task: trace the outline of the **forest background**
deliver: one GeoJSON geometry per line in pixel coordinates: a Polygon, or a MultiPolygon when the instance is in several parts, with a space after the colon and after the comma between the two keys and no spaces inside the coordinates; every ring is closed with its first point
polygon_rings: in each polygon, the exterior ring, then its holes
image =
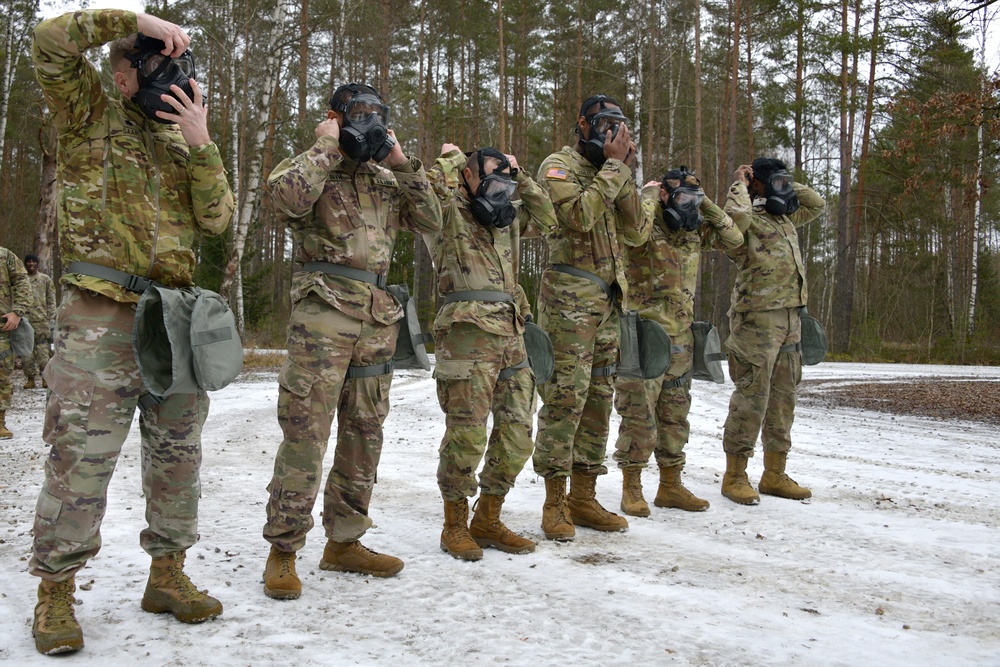
{"type": "MultiPolygon", "coordinates": [[[[265,178],[280,160],[310,147],[334,85],[354,80],[375,86],[392,109],[391,124],[407,151],[430,165],[445,141],[470,149],[488,144],[513,153],[533,175],[546,155],[574,141],[573,129],[581,100],[599,91],[620,100],[638,146],[636,177],[640,185],[683,163],[699,174],[708,197],[723,202],[736,166],[761,155],[779,156],[829,203],[823,216],[799,231],[810,288],[809,312],[825,323],[836,359],[1000,364],[1000,162],[1000,88],[996,42],[988,39],[1000,9],[1000,0],[781,0],[565,0],[184,0],[147,3],[145,10],[184,26],[193,38],[199,80],[209,91],[210,129],[224,156],[239,207],[228,235],[199,241],[197,283],[226,294],[239,316],[248,346],[283,347],[294,253],[291,237],[274,215],[265,178]]],[[[31,29],[41,18],[80,7],[26,0],[2,0],[0,84],[0,243],[20,255],[36,251],[43,271],[60,276],[56,220],[55,135],[30,63],[31,29]]],[[[390,281],[410,284],[426,328],[437,307],[432,267],[423,241],[404,231],[397,241],[390,281]]],[[[722,253],[703,255],[696,314],[725,330],[734,266],[722,253]]],[[[524,240],[520,252],[520,280],[534,305],[547,252],[539,240],[524,240]]],[[[105,52],[88,54],[107,76],[105,52]]]]}

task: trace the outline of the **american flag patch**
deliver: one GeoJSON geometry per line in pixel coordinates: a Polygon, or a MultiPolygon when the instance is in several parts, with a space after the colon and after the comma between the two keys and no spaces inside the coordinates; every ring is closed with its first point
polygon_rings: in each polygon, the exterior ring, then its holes
{"type": "Polygon", "coordinates": [[[550,168],[546,174],[546,178],[550,179],[567,180],[567,170],[559,168],[550,168]]]}

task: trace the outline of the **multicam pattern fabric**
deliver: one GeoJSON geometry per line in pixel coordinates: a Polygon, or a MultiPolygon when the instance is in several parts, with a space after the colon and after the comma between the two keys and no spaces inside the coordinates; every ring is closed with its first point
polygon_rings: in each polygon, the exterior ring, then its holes
{"type": "Polygon", "coordinates": [[[528,310],[526,297],[517,282],[515,256],[521,236],[532,237],[557,225],[553,208],[546,194],[523,169],[517,176],[517,222],[504,229],[488,228],[472,218],[467,198],[458,190],[466,158],[461,151],[455,150],[437,159],[428,176],[443,206],[443,226],[440,232],[426,235],[437,272],[440,299],[458,291],[483,290],[509,293],[515,303],[490,303],[478,301],[461,301],[442,305],[434,322],[437,390],[440,405],[446,416],[446,431],[440,447],[438,482],[444,501],[455,501],[476,495],[475,473],[485,452],[486,461],[479,479],[483,494],[506,495],[532,452],[531,428],[534,409],[534,379],[527,367],[500,381],[499,372],[524,361],[526,355],[522,335],[528,310]],[[487,441],[487,419],[492,411],[494,418],[493,430],[487,441]]]}
{"type": "MultiPolygon", "coordinates": [[[[26,270],[20,259],[12,251],[0,246],[0,316],[12,312],[24,317],[35,302],[26,270]]],[[[8,333],[0,331],[0,384],[0,412],[4,412],[10,408],[12,397],[12,389],[11,374],[15,365],[8,333]]]]}
{"type": "MultiPolygon", "coordinates": [[[[227,230],[234,212],[234,202],[219,152],[214,143],[189,148],[177,125],[150,120],[129,100],[112,99],[104,90],[98,72],[83,55],[85,51],[138,31],[135,13],[117,10],[81,10],[41,22],[34,31],[33,59],[37,77],[58,132],[60,192],[58,218],[62,262],[65,267],[75,261],[90,262],[153,279],[170,287],[191,286],[195,259],[193,248],[196,232],[215,235],[227,230]]],[[[124,302],[138,302],[138,295],[114,284],[88,276],[67,273],[61,280],[124,302]]]]}
{"type": "MultiPolygon", "coordinates": [[[[269,182],[276,207],[285,217],[299,248],[297,260],[301,262],[329,262],[385,275],[388,271],[395,239],[400,229],[424,233],[439,230],[441,222],[441,210],[420,161],[414,158],[392,171],[372,162],[358,163],[340,156],[338,139],[323,135],[306,152],[281,162],[270,175],[269,182]]],[[[292,281],[291,296],[293,303],[313,291],[333,307],[359,320],[391,325],[402,318],[402,308],[388,292],[366,283],[316,272],[295,272],[292,281]]]]}
{"type": "Polygon", "coordinates": [[[48,275],[36,271],[34,275],[29,274],[29,278],[35,299],[35,306],[28,318],[35,331],[33,355],[22,358],[22,368],[26,377],[30,380],[36,377],[39,369],[43,369],[47,363],[50,355],[50,322],[54,321],[56,308],[54,283],[48,275]]]}
{"type": "MultiPolygon", "coordinates": [[[[100,529],[107,505],[107,489],[141,394],[145,393],[131,344],[134,310],[130,305],[71,287],[59,312],[54,356],[43,374],[50,388],[42,437],[52,446],[45,464],[45,479],[37,504],[34,528],[34,553],[29,566],[31,573],[45,579],[61,581],[73,576],[101,547],[100,529]]],[[[201,432],[210,405],[206,394],[174,394],[158,405],[140,412],[142,488],[146,503],[146,527],[140,534],[140,546],[153,557],[187,549],[197,541],[197,513],[200,494],[201,432]]]]}
{"type": "Polygon", "coordinates": [[[796,389],[802,377],[801,353],[797,351],[779,352],[782,346],[798,343],[801,339],[801,326],[798,307],[764,311],[732,312],[730,318],[731,332],[726,344],[730,376],[735,385],[724,430],[723,445],[726,453],[751,456],[759,434],[765,451],[788,452],[791,447],[791,430],[797,398],[796,389]]]}
{"type": "Polygon", "coordinates": [[[816,192],[799,183],[792,183],[801,207],[791,215],[775,216],[766,212],[762,205],[752,205],[745,183],[737,180],[729,189],[725,210],[745,238],[743,245],[728,251],[728,255],[737,266],[738,271],[731,301],[733,310],[739,312],[762,311],[806,305],[808,301],[805,267],[802,260],[796,228],[813,220],[821,214],[825,207],[825,201],[816,192]]]}
{"type": "MultiPolygon", "coordinates": [[[[571,474],[573,470],[591,474],[603,474],[613,392],[611,375],[592,376],[593,367],[608,367],[617,362],[619,335],[618,307],[595,282],[549,269],[543,272],[539,304],[539,325],[550,334],[554,356],[554,372],[549,381],[538,388],[544,404],[538,416],[539,429],[533,461],[534,471],[547,479],[571,474]]],[[[651,223],[642,213],[641,202],[628,166],[617,160],[608,160],[599,170],[568,145],[542,162],[538,175],[556,210],[558,226],[545,235],[552,264],[565,264],[593,273],[619,292],[620,305],[627,308],[626,247],[644,244],[648,238],[651,223]]]]}
{"type": "MultiPolygon", "coordinates": [[[[347,379],[349,366],[374,366],[392,359],[402,308],[388,292],[368,283],[317,272],[295,272],[291,290],[293,307],[288,330],[288,357],[279,377],[278,420],[284,435],[275,460],[263,537],[284,552],[301,549],[313,524],[312,513],[322,477],[322,465],[335,412],[339,416],[335,458],[324,491],[323,521],[326,537],[337,542],[357,541],[372,524],[367,511],[383,442],[382,425],[387,415],[391,374],[347,379]]],[[[340,156],[338,139],[324,135],[306,152],[282,162],[269,177],[273,198],[300,247],[298,260],[335,263],[383,275],[388,272],[394,241],[400,228],[428,234],[441,228],[441,210],[420,162],[414,158],[390,171],[371,162],[360,164],[340,156]]]]}
{"type": "Polygon", "coordinates": [[[670,366],[662,377],[648,380],[620,377],[616,379],[615,407],[622,419],[614,456],[620,467],[645,467],[652,453],[660,466],[684,465],[685,460],[683,450],[689,435],[688,415],[691,403],[690,379],[678,387],[665,387],[692,370],[693,336],[691,329],[701,250],[713,247],[732,250],[742,244],[743,238],[729,217],[706,196],[700,206],[705,221],[699,231],[671,230],[665,224],[659,198],[659,185],[643,188],[643,213],[653,221],[648,243],[628,249],[629,264],[627,271],[632,303],[643,318],[660,323],[671,337],[673,345],[683,347],[683,352],[673,352],[670,366]]]}

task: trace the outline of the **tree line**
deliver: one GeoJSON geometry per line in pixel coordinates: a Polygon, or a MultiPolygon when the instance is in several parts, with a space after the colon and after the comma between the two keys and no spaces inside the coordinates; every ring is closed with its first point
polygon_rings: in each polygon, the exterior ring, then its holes
{"type": "MultiPolygon", "coordinates": [[[[783,158],[798,178],[827,197],[827,212],[799,233],[810,284],[810,312],[825,322],[835,354],[855,359],[1000,363],[1000,203],[995,189],[1000,143],[1000,75],[989,67],[986,36],[998,7],[993,0],[946,4],[924,0],[790,0],[598,0],[557,3],[540,0],[164,0],[147,4],[147,11],[182,25],[191,33],[199,80],[209,91],[210,129],[223,154],[239,204],[229,235],[199,241],[196,281],[229,297],[252,344],[280,347],[284,339],[293,251],[291,238],[273,212],[265,178],[281,159],[309,148],[335,85],[353,80],[374,86],[392,108],[390,123],[407,151],[430,165],[445,141],[470,149],[488,144],[514,154],[533,173],[546,155],[575,140],[573,129],[581,101],[599,91],[620,101],[638,145],[636,177],[640,185],[683,163],[698,173],[708,196],[722,204],[736,167],[762,154],[783,158]]],[[[55,137],[30,64],[31,28],[40,20],[38,0],[3,0],[0,82],[0,243],[19,253],[39,253],[43,270],[59,274],[55,137]]],[[[405,233],[398,240],[390,282],[407,282],[428,321],[436,310],[431,262],[422,240],[405,233]]],[[[703,256],[696,316],[725,327],[733,274],[728,258],[714,251],[703,256]]],[[[520,254],[521,281],[533,301],[547,260],[543,242],[524,239],[520,254]]],[[[89,56],[107,74],[106,54],[96,51],[89,56]]]]}

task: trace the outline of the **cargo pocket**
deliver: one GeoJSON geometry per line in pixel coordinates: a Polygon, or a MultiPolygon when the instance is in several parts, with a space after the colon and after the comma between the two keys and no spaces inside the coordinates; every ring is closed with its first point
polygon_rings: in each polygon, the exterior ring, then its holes
{"type": "Polygon", "coordinates": [[[287,358],[279,374],[278,381],[280,386],[297,396],[304,398],[308,396],[314,383],[317,381],[317,375],[306,369],[296,364],[289,358],[287,358]]]}
{"type": "Polygon", "coordinates": [[[62,501],[52,495],[43,489],[39,495],[36,507],[36,512],[38,517],[49,523],[54,523],[59,517],[62,507],[62,501]]]}
{"type": "Polygon", "coordinates": [[[432,377],[437,380],[467,380],[472,378],[474,369],[476,362],[473,360],[437,360],[432,377]]]}
{"type": "Polygon", "coordinates": [[[90,406],[93,396],[95,385],[94,374],[86,370],[69,363],[58,355],[52,357],[42,373],[44,379],[52,393],[64,400],[83,406],[90,406]]]}

